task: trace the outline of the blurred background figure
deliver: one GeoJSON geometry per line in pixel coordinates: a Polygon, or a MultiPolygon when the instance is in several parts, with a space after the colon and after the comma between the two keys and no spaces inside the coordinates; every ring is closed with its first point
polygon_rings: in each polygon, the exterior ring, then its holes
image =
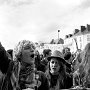
{"type": "Polygon", "coordinates": [[[41,59],[40,54],[38,50],[36,50],[35,53],[35,67],[38,71],[38,68],[40,64],[41,59]]]}
{"type": "Polygon", "coordinates": [[[70,48],[66,47],[62,50],[62,52],[64,55],[65,60],[66,60],[70,59],[71,55],[70,48]]]}
{"type": "Polygon", "coordinates": [[[67,73],[70,73],[68,74],[72,73],[72,61],[73,57],[72,59],[72,53],[70,52],[70,48],[66,47],[62,50],[62,52],[64,56],[64,58],[68,64],[67,66],[66,64],[66,69],[67,73]]]}
{"type": "Polygon", "coordinates": [[[8,49],[7,51],[9,55],[9,59],[10,57],[12,61],[13,59],[13,49],[8,49]]]}
{"type": "Polygon", "coordinates": [[[78,82],[78,86],[81,86],[86,88],[90,88],[90,43],[88,43],[85,47],[81,54],[82,56],[81,61],[79,62],[81,62],[78,68],[74,73],[74,84],[77,85],[77,80],[78,82]]]}
{"type": "Polygon", "coordinates": [[[48,62],[47,57],[51,56],[52,51],[49,49],[44,49],[43,52],[43,58],[41,60],[40,64],[38,68],[38,70],[45,72],[47,67],[48,62]]]}
{"type": "Polygon", "coordinates": [[[72,62],[73,69],[73,73],[74,72],[78,69],[81,62],[82,62],[82,58],[83,54],[81,49],[78,49],[74,54],[74,58],[72,62]]]}

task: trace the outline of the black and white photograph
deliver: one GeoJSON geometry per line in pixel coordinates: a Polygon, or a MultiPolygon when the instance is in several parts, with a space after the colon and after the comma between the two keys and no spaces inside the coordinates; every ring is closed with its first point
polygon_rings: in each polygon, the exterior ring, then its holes
{"type": "Polygon", "coordinates": [[[90,60],[89,62],[90,56],[90,0],[0,0],[0,90],[90,90],[90,60]]]}

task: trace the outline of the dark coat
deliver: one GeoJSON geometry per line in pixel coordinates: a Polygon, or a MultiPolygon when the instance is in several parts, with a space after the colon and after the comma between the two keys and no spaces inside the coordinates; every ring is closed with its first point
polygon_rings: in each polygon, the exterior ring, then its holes
{"type": "Polygon", "coordinates": [[[71,88],[73,84],[72,81],[73,81],[71,76],[68,74],[67,74],[63,76],[62,74],[56,75],[56,76],[51,74],[50,72],[46,72],[47,77],[49,81],[50,90],[54,90],[67,89],[71,88]]]}
{"type": "Polygon", "coordinates": [[[39,71],[36,73],[39,75],[39,79],[38,79],[41,83],[40,88],[39,86],[38,90],[49,90],[49,84],[48,80],[46,76],[43,72],[39,71]]]}
{"type": "MultiPolygon", "coordinates": [[[[11,81],[11,77],[13,69],[14,64],[12,60],[9,65],[8,71],[7,72],[4,78],[3,79],[2,84],[0,90],[13,90],[14,86],[13,88],[11,81]]],[[[39,82],[36,84],[40,84],[38,85],[39,87],[38,88],[34,87],[37,88],[34,90],[38,90],[36,89],[41,90],[49,90],[49,85],[48,80],[44,73],[40,71],[36,71],[35,73],[37,73],[35,74],[39,76],[37,77],[39,77],[37,81],[39,82]]],[[[18,87],[16,87],[16,90],[22,90],[22,88],[18,87]]],[[[18,86],[20,86],[24,85],[21,83],[20,82],[18,86]],[[21,84],[22,84],[23,85],[21,85],[21,84]]],[[[27,83],[23,83],[25,84],[27,83]]]]}

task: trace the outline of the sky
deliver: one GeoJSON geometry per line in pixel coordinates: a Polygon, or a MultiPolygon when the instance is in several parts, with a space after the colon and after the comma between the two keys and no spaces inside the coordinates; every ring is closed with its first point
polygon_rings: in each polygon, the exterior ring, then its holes
{"type": "Polygon", "coordinates": [[[34,42],[38,42],[40,41],[45,42],[49,42],[53,39],[58,39],[58,30],[60,30],[59,35],[60,38],[65,38],[65,35],[73,33],[75,29],[80,29],[81,24],[82,25],[87,26],[85,25],[90,24],[90,0],[0,0],[0,40],[3,46],[7,49],[15,48],[14,47],[16,43],[17,45],[18,41],[25,39],[30,40],[34,42]]]}

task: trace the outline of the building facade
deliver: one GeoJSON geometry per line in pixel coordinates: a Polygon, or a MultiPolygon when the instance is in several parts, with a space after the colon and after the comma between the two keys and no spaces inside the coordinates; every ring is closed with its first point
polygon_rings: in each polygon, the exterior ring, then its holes
{"type": "MultiPolygon", "coordinates": [[[[85,26],[81,26],[81,30],[80,30],[77,32],[73,34],[72,34],[71,38],[69,34],[68,37],[67,36],[64,40],[64,45],[65,47],[69,47],[71,50],[71,52],[76,52],[77,49],[79,49],[83,50],[87,43],[90,43],[90,25],[87,24],[86,28],[85,26]]],[[[77,29],[76,28],[76,30],[77,30],[77,29]]]]}

